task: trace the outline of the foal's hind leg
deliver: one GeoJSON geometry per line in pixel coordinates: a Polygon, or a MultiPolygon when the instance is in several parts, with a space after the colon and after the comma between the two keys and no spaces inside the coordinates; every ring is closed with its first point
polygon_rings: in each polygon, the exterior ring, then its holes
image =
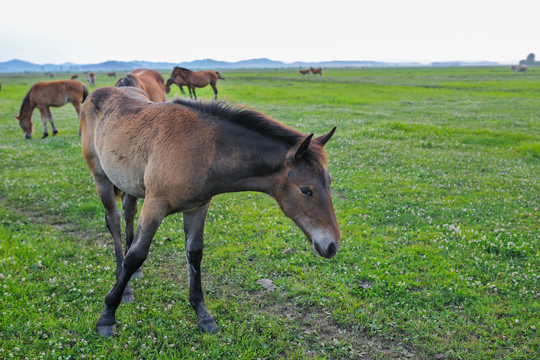
{"type": "MultiPolygon", "coordinates": [[[[124,192],[122,195],[122,200],[123,214],[125,226],[126,240],[126,248],[125,252],[127,253],[131,245],[134,238],[134,219],[138,209],[137,198],[124,192]]],[[[143,274],[141,269],[139,269],[133,274],[132,278],[142,278],[143,274]]]]}
{"type": "MultiPolygon", "coordinates": [[[[113,239],[116,259],[116,277],[118,278],[122,270],[123,264],[122,244],[121,235],[121,214],[116,204],[116,200],[114,186],[107,177],[103,174],[94,173],[94,177],[98,194],[105,209],[105,218],[107,227],[113,239]]],[[[123,303],[129,302],[134,300],[133,292],[130,286],[128,285],[123,293],[122,302],[123,303]]]]}
{"type": "Polygon", "coordinates": [[[189,302],[194,309],[198,317],[198,324],[203,332],[214,333],[218,332],[218,327],[214,319],[208,311],[205,305],[201,282],[200,266],[203,254],[203,239],[204,225],[208,209],[210,204],[207,204],[206,206],[197,210],[188,212],[184,212],[184,225],[186,248],[186,255],[188,263],[189,285],[189,302]]]}
{"type": "Polygon", "coordinates": [[[130,279],[134,272],[142,266],[148,255],[151,242],[160,224],[167,213],[167,209],[163,209],[163,201],[153,201],[147,197],[142,207],[137,229],[133,243],[126,255],[121,272],[114,286],[105,298],[105,308],[97,324],[97,330],[100,335],[111,336],[114,334],[116,321],[115,314],[117,309],[121,302],[124,290],[128,285],[130,279]]]}

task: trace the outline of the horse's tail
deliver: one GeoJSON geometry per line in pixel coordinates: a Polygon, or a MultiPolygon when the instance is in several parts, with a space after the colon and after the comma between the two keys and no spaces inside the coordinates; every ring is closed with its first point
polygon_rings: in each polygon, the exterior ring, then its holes
{"type": "Polygon", "coordinates": [[[221,76],[219,72],[216,71],[217,76],[218,74],[218,79],[227,80],[225,78],[221,76]]]}
{"type": "Polygon", "coordinates": [[[114,189],[115,197],[120,200],[121,198],[122,200],[122,193],[123,195],[122,189],[121,191],[118,187],[114,186],[114,189]]]}
{"type": "Polygon", "coordinates": [[[83,84],[81,84],[83,87],[83,94],[82,101],[80,102],[84,103],[84,101],[85,101],[89,94],[87,87],[83,84]]]}

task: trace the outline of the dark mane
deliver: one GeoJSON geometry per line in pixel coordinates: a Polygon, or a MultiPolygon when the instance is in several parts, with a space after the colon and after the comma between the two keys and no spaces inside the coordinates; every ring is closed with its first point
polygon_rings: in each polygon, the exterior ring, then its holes
{"type": "Polygon", "coordinates": [[[30,94],[33,89],[33,86],[32,86],[25,96],[22,103],[19,114],[19,116],[21,116],[23,109],[29,104],[30,100],[30,94]]]}
{"type": "Polygon", "coordinates": [[[179,68],[178,66],[174,68],[180,69],[184,71],[190,72],[194,72],[191,70],[186,68],[180,67],[179,68]]]}
{"type": "Polygon", "coordinates": [[[133,75],[129,73],[123,76],[116,82],[115,87],[123,87],[127,86],[138,87],[139,83],[138,79],[133,75]]]}
{"type": "MultiPolygon", "coordinates": [[[[283,142],[292,147],[307,136],[253,109],[239,107],[234,105],[219,101],[203,102],[205,101],[197,101],[181,98],[176,98],[173,103],[185,106],[199,113],[218,118],[223,121],[227,121],[234,124],[258,133],[266,137],[283,142]]],[[[304,155],[305,160],[311,165],[322,164],[326,164],[326,157],[323,148],[313,140],[307,151],[304,155]]]]}

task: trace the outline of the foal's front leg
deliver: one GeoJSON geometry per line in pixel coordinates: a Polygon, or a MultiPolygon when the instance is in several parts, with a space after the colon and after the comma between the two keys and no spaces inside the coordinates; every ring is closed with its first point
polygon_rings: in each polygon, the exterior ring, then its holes
{"type": "Polygon", "coordinates": [[[218,327],[214,319],[208,311],[205,305],[201,282],[201,277],[200,266],[203,254],[203,238],[204,226],[207,213],[210,204],[208,204],[197,210],[188,212],[184,212],[184,225],[186,249],[186,255],[188,263],[189,285],[189,302],[194,309],[198,317],[198,324],[203,332],[212,333],[217,333],[218,327]]]}
{"type": "Polygon", "coordinates": [[[158,228],[166,214],[159,201],[153,201],[147,198],[144,203],[141,212],[134,241],[126,254],[121,271],[114,286],[105,298],[105,308],[97,323],[97,328],[98,334],[106,336],[112,336],[116,330],[116,322],[115,313],[122,300],[123,293],[133,273],[142,266],[148,255],[151,242],[158,228]]]}
{"type": "Polygon", "coordinates": [[[48,112],[46,107],[41,107],[41,106],[37,108],[40,112],[41,119],[43,132],[42,133],[42,139],[46,138],[49,135],[47,127],[48,116],[48,112]]]}

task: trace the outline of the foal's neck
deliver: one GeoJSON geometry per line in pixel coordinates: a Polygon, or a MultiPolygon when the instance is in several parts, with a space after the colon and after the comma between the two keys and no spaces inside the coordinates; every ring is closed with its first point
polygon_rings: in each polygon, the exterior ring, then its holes
{"type": "Polygon", "coordinates": [[[271,195],[275,183],[277,178],[282,171],[285,164],[285,156],[288,149],[287,145],[275,140],[266,138],[262,135],[250,132],[246,132],[232,137],[225,135],[226,142],[220,141],[216,153],[212,167],[212,171],[215,176],[221,192],[254,191],[264,192],[271,195]]]}

